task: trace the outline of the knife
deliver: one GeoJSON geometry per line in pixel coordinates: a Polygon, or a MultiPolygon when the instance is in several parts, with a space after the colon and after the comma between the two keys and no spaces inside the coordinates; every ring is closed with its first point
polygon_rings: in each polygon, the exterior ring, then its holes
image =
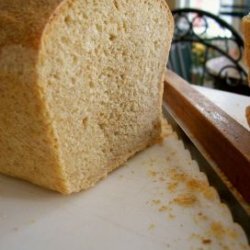
{"type": "Polygon", "coordinates": [[[250,200],[250,133],[222,110],[197,91],[188,83],[172,71],[168,70],[165,74],[164,87],[164,100],[163,111],[165,116],[175,131],[184,142],[186,148],[190,151],[192,156],[199,164],[201,171],[205,172],[211,184],[216,187],[223,202],[228,205],[233,215],[235,221],[239,223],[245,230],[250,240],[250,208],[249,204],[250,200]]]}

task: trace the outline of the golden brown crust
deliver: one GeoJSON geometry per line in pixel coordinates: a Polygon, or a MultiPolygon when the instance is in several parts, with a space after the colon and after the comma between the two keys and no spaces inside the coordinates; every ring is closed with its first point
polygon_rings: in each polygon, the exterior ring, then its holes
{"type": "Polygon", "coordinates": [[[52,14],[55,10],[64,0],[0,0],[0,50],[2,46],[15,45],[17,44],[26,47],[38,48],[41,36],[45,26],[52,14]]]}
{"type": "Polygon", "coordinates": [[[246,118],[249,125],[250,127],[250,107],[249,105],[246,109],[246,118]]]}
{"type": "Polygon", "coordinates": [[[248,16],[247,16],[243,18],[242,23],[242,27],[245,38],[245,43],[246,45],[250,45],[250,17],[248,16]]]}
{"type": "MultiPolygon", "coordinates": [[[[56,16],[55,10],[64,2],[68,2],[70,5],[71,0],[0,0],[0,51],[2,46],[15,45],[17,44],[26,47],[38,48],[42,34],[46,25],[47,25],[49,19],[53,18],[53,12],[56,16]]],[[[159,0],[169,13],[170,12],[169,8],[164,0],[159,0]]]]}
{"type": "Polygon", "coordinates": [[[0,105],[2,112],[0,116],[0,128],[5,132],[0,135],[0,141],[10,144],[10,149],[6,150],[4,143],[0,144],[2,154],[0,158],[1,173],[19,177],[40,185],[62,192],[67,192],[68,189],[61,169],[59,165],[59,159],[57,149],[57,141],[53,131],[49,123],[48,111],[46,105],[43,101],[43,87],[37,85],[37,74],[36,69],[37,61],[37,57],[42,36],[46,26],[54,16],[55,10],[59,7],[61,3],[70,1],[64,0],[0,0],[0,85],[2,95],[0,101],[0,105]],[[4,117],[12,123],[20,118],[20,122],[12,129],[4,121],[4,117]],[[41,166],[50,166],[49,174],[44,168],[38,168],[33,166],[38,158],[41,166]],[[28,133],[32,137],[31,131],[36,134],[35,138],[29,142],[28,133]],[[12,145],[15,145],[15,157],[11,154],[12,145]],[[7,159],[12,159],[16,164],[12,164],[7,159]],[[15,102],[11,101],[11,96],[15,96],[15,102]],[[16,140],[14,134],[17,134],[19,139],[16,140]],[[15,167],[20,171],[14,171],[15,167]],[[41,177],[47,175],[46,179],[41,177]],[[24,156],[29,153],[29,157],[24,156]],[[22,150],[27,147],[26,151],[22,150]]]}
{"type": "MultiPolygon", "coordinates": [[[[244,36],[245,48],[244,56],[246,64],[248,67],[249,69],[250,67],[250,16],[245,16],[242,21],[242,27],[244,36]]],[[[250,74],[248,78],[249,84],[250,82],[250,74]]]]}

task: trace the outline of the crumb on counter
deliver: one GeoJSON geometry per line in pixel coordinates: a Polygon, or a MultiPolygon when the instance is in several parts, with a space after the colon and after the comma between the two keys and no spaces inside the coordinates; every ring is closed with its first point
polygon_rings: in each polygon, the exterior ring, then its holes
{"type": "Polygon", "coordinates": [[[164,182],[165,181],[165,177],[164,179],[161,175],[158,180],[161,182],[164,182]]]}
{"type": "Polygon", "coordinates": [[[218,200],[219,200],[217,191],[212,187],[210,186],[206,186],[208,187],[205,187],[202,191],[203,194],[206,199],[210,200],[214,200],[218,198],[218,200]]]}
{"type": "Polygon", "coordinates": [[[227,228],[226,226],[219,222],[213,222],[211,225],[210,232],[211,230],[212,235],[219,239],[221,239],[225,237],[226,236],[230,237],[232,239],[237,239],[239,235],[238,235],[237,231],[234,230],[230,228],[227,228]]]}
{"type": "Polygon", "coordinates": [[[212,240],[210,239],[204,238],[203,240],[202,238],[202,243],[205,244],[211,244],[212,242],[212,240]]]}
{"type": "Polygon", "coordinates": [[[195,191],[201,192],[204,196],[206,199],[210,200],[214,200],[218,197],[217,194],[217,193],[213,187],[209,186],[209,184],[205,181],[197,180],[193,178],[191,178],[187,180],[186,184],[188,189],[195,191]]]}
{"type": "Polygon", "coordinates": [[[166,205],[162,205],[159,209],[158,211],[161,212],[169,210],[168,209],[168,208],[166,205]]]}
{"type": "Polygon", "coordinates": [[[219,222],[213,222],[211,225],[211,232],[215,237],[220,239],[224,237],[226,232],[224,226],[219,222]]]}
{"type": "Polygon", "coordinates": [[[167,188],[170,192],[172,192],[176,191],[177,188],[179,183],[175,181],[168,183],[167,188]]]}
{"type": "Polygon", "coordinates": [[[157,172],[153,170],[149,170],[148,172],[149,176],[154,177],[157,175],[157,172]]]}
{"type": "Polygon", "coordinates": [[[174,169],[170,169],[169,174],[170,178],[173,180],[177,181],[182,182],[186,181],[187,177],[187,176],[184,172],[177,170],[173,168],[174,169]]]}
{"type": "Polygon", "coordinates": [[[156,226],[155,224],[150,224],[148,228],[148,230],[154,230],[156,226]]]}
{"type": "MultiPolygon", "coordinates": [[[[169,213],[168,216],[169,219],[175,219],[177,217],[173,214],[169,213]]],[[[181,227],[183,227],[182,225],[181,227]]]]}
{"type": "Polygon", "coordinates": [[[207,221],[209,219],[208,216],[200,212],[200,213],[197,214],[197,216],[195,216],[195,222],[200,223],[200,221],[207,221]]]}
{"type": "Polygon", "coordinates": [[[162,137],[165,138],[172,134],[173,134],[173,130],[171,125],[167,122],[167,120],[163,118],[162,121],[162,137]]]}
{"type": "Polygon", "coordinates": [[[182,206],[186,207],[194,205],[197,201],[197,198],[191,193],[185,193],[181,194],[175,198],[173,200],[174,203],[180,206],[182,206]]]}
{"type": "Polygon", "coordinates": [[[162,202],[158,199],[156,200],[152,200],[152,204],[157,205],[158,205],[162,202]]]}

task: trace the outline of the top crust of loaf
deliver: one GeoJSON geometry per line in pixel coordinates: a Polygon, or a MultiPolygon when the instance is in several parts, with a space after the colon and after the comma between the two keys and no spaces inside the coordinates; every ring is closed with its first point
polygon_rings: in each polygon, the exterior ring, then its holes
{"type": "Polygon", "coordinates": [[[20,45],[25,47],[38,48],[41,36],[45,26],[52,14],[55,10],[64,0],[0,0],[0,48],[5,46],[14,45],[20,45]]]}
{"type": "MultiPolygon", "coordinates": [[[[0,53],[3,46],[7,46],[14,45],[20,45],[26,47],[37,49],[40,47],[40,41],[46,26],[54,19],[61,10],[60,7],[69,7],[75,0],[0,0],[0,53]]],[[[160,2],[168,12],[169,10],[165,0],[154,0],[160,2]]],[[[172,23],[174,22],[170,20],[172,23]]]]}

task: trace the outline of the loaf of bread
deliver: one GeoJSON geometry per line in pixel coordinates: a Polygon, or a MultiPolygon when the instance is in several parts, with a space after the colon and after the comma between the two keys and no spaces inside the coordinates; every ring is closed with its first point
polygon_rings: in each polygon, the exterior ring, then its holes
{"type": "MultiPolygon", "coordinates": [[[[242,25],[244,37],[245,39],[244,38],[245,50],[245,61],[248,68],[250,68],[250,15],[244,17],[242,23],[244,25],[242,25]]],[[[249,77],[249,84],[250,82],[250,74],[248,75],[249,77]]]]}
{"type": "MultiPolygon", "coordinates": [[[[244,35],[245,53],[245,61],[247,65],[248,69],[248,77],[249,87],[250,85],[250,15],[243,17],[243,31],[244,35]]],[[[248,123],[250,127],[250,105],[246,110],[246,118],[248,122],[248,123]]]]}
{"type": "Polygon", "coordinates": [[[246,117],[249,127],[250,125],[250,107],[249,105],[246,109],[246,117]]]}
{"type": "Polygon", "coordinates": [[[156,142],[161,137],[161,112],[163,85],[163,75],[168,56],[173,30],[173,19],[165,0],[4,0],[0,0],[0,169],[1,173],[20,178],[41,186],[67,194],[89,188],[137,152],[156,142]]]}

